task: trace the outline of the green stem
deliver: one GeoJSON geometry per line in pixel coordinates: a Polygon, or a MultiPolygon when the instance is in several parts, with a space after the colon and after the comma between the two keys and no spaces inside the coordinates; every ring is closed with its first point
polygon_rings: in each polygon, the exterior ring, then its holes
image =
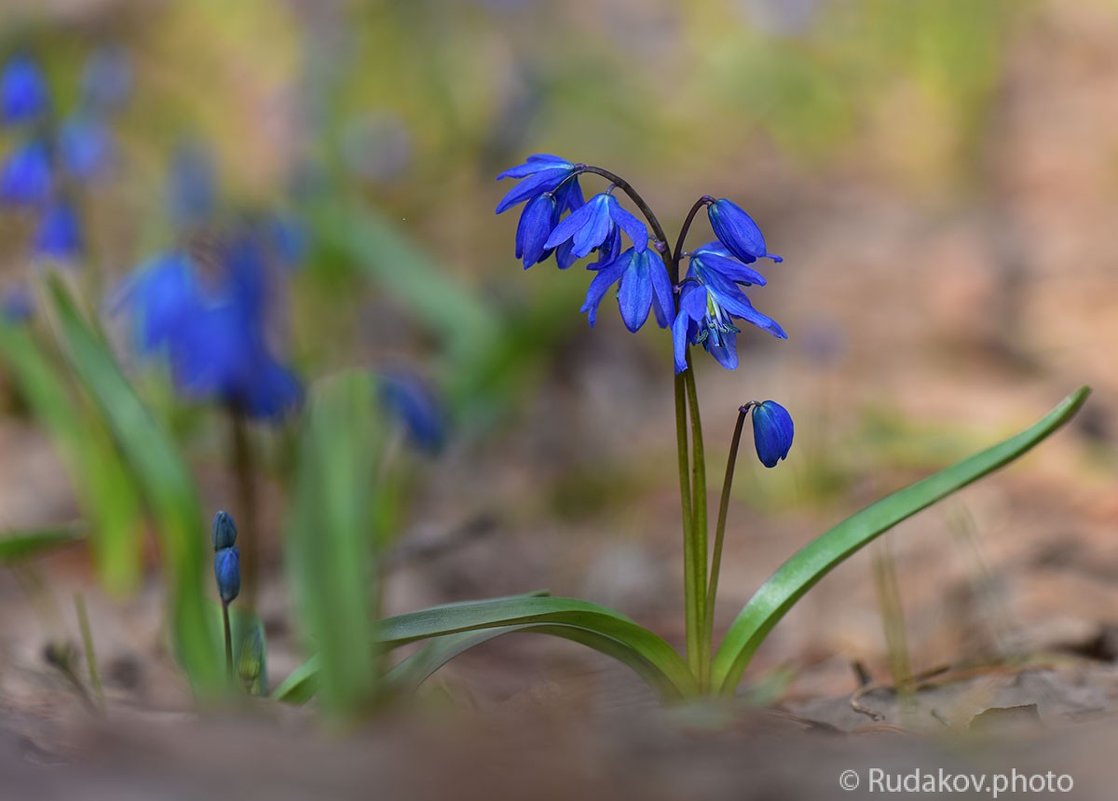
{"type": "Polygon", "coordinates": [[[690,416],[692,457],[691,470],[691,501],[692,523],[691,533],[692,547],[695,558],[693,566],[694,574],[692,590],[694,594],[693,604],[696,610],[697,639],[699,644],[698,677],[701,686],[705,686],[704,678],[709,672],[711,657],[710,648],[705,645],[702,628],[705,618],[708,548],[707,491],[703,437],[694,371],[688,350],[688,368],[683,374],[690,416]]]}
{"type": "Polygon", "coordinates": [[[702,591],[695,585],[697,555],[694,548],[689,457],[686,392],[684,375],[676,373],[674,383],[675,414],[680,492],[683,528],[685,625],[688,663],[693,673],[698,677],[700,668],[699,610],[696,603],[697,591],[702,591]]]}
{"type": "Polygon", "coordinates": [[[235,677],[233,663],[232,638],[228,603],[223,601],[222,608],[224,639],[226,667],[229,680],[233,681],[235,677]]]}
{"type": "Polygon", "coordinates": [[[103,688],[101,683],[90,625],[84,597],[81,593],[75,593],[74,598],[75,609],[79,625],[90,684],[103,710],[105,704],[103,688]]]}
{"type": "Polygon", "coordinates": [[[254,475],[254,459],[245,417],[234,407],[229,410],[231,422],[232,458],[237,497],[236,516],[242,578],[242,590],[240,594],[244,608],[251,612],[255,611],[258,585],[260,551],[256,515],[257,508],[254,475]]]}
{"type": "Polygon", "coordinates": [[[745,420],[753,404],[751,402],[740,407],[730,446],[721,494],[713,544],[705,609],[705,616],[703,630],[703,645],[709,653],[713,646],[714,613],[717,596],[728,509],[739,447],[745,420]]]}

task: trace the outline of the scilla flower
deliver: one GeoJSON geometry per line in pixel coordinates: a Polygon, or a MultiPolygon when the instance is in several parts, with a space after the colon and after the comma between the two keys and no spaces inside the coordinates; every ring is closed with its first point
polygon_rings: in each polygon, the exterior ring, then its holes
{"type": "Polygon", "coordinates": [[[790,414],[784,407],[772,400],[767,400],[754,406],[752,416],[755,446],[758,458],[765,467],[772,468],[780,461],[786,458],[792,445],[794,434],[794,425],[790,414]]]}
{"type": "Polygon", "coordinates": [[[212,532],[213,546],[215,551],[225,548],[232,547],[235,543],[237,536],[237,531],[235,523],[231,515],[224,511],[218,511],[215,515],[212,526],[212,532]]]}
{"type": "Polygon", "coordinates": [[[49,97],[44,77],[38,65],[26,55],[16,55],[9,60],[0,73],[0,116],[4,123],[11,124],[26,122],[40,117],[46,113],[49,103],[49,97]]]}
{"type": "Polygon", "coordinates": [[[558,157],[548,154],[536,154],[528,157],[525,163],[509,169],[499,175],[498,180],[509,178],[521,179],[520,183],[509,191],[502,199],[495,210],[499,214],[520,203],[559,188],[576,169],[576,165],[558,157]]]}
{"type": "Polygon", "coordinates": [[[768,258],[780,263],[783,257],[768,254],[765,241],[759,226],[744,210],[732,202],[723,198],[710,203],[708,207],[708,215],[711,226],[718,240],[728,249],[731,254],[747,264],[761,258],[768,258]]]}
{"type": "Polygon", "coordinates": [[[557,247],[569,240],[572,244],[571,255],[576,258],[583,258],[607,241],[617,227],[628,235],[637,251],[644,251],[648,244],[648,232],[646,226],[633,215],[623,208],[612,194],[607,192],[596,195],[558,224],[547,239],[545,246],[549,248],[557,247]]]}
{"type": "Polygon", "coordinates": [[[34,238],[34,251],[36,255],[63,260],[75,259],[80,255],[82,244],[81,228],[76,211],[72,203],[62,197],[49,203],[43,212],[34,238]]]}
{"type": "Polygon", "coordinates": [[[600,267],[590,285],[581,311],[587,313],[590,326],[595,325],[597,309],[604,294],[615,283],[620,282],[617,294],[619,309],[626,327],[632,332],[639,330],[647,319],[650,309],[654,309],[658,324],[663,328],[670,324],[673,311],[673,299],[670,281],[663,261],[659,254],[648,248],[638,250],[634,247],[626,250],[611,262],[600,267]]]}
{"type": "Polygon", "coordinates": [[[18,145],[7,157],[0,168],[0,201],[15,205],[34,205],[42,203],[48,198],[52,184],[52,170],[49,150],[46,143],[40,139],[33,138],[18,145]]]}
{"type": "Polygon", "coordinates": [[[447,424],[444,411],[433,389],[418,376],[410,372],[395,371],[378,374],[377,378],[380,402],[385,411],[392,415],[402,427],[408,441],[412,446],[429,455],[437,455],[445,445],[447,424]]]}

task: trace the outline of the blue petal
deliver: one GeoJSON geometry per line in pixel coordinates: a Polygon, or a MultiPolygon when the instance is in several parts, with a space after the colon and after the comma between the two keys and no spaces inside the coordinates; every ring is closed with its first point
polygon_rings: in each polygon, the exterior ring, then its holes
{"type": "Polygon", "coordinates": [[[554,226],[558,211],[556,199],[551,195],[546,193],[533,199],[525,206],[519,221],[516,234],[516,258],[522,258],[525,270],[548,257],[549,253],[545,245],[554,226]]]}
{"type": "Polygon", "coordinates": [[[627,266],[624,258],[620,258],[601,268],[595,275],[588,289],[586,297],[580,311],[588,314],[588,322],[591,327],[595,326],[598,308],[602,298],[607,290],[621,277],[627,266]]]}
{"type": "Polygon", "coordinates": [[[237,535],[237,531],[235,523],[231,515],[224,511],[217,511],[212,523],[212,541],[215,552],[225,548],[234,547],[237,535]]]}
{"type": "Polygon", "coordinates": [[[0,75],[0,115],[5,123],[19,123],[39,117],[47,111],[49,98],[45,80],[39,67],[33,60],[25,55],[16,55],[9,60],[0,75]]]}
{"type": "Polygon", "coordinates": [[[528,157],[526,162],[504,171],[497,176],[497,181],[506,178],[523,178],[547,169],[563,169],[569,171],[575,166],[560,157],[550,154],[535,154],[528,157]]]}
{"type": "Polygon", "coordinates": [[[691,281],[683,285],[679,301],[679,311],[673,323],[673,343],[676,373],[680,373],[687,369],[686,355],[692,332],[696,323],[705,317],[707,305],[707,288],[691,281]]]}
{"type": "Polygon", "coordinates": [[[712,287],[716,302],[731,314],[742,319],[780,339],[787,339],[787,335],[783,328],[773,319],[759,312],[754,308],[745,294],[738,290],[732,293],[717,291],[712,287]]]}
{"type": "Polygon", "coordinates": [[[654,292],[653,301],[653,309],[658,323],[661,328],[667,328],[671,323],[675,315],[673,291],[666,267],[661,257],[650,249],[646,249],[641,256],[645,263],[645,268],[650,276],[654,292]]]}
{"type": "Polygon", "coordinates": [[[244,385],[238,388],[237,401],[245,413],[256,419],[277,421],[299,408],[302,404],[304,395],[301,381],[294,371],[278,362],[268,353],[261,351],[251,363],[251,370],[244,385]]]}
{"type": "Polygon", "coordinates": [[[555,189],[562,183],[569,171],[561,169],[549,169],[532,174],[510,190],[502,199],[496,207],[496,213],[500,214],[512,207],[524,201],[555,189]]]}
{"type": "Polygon", "coordinates": [[[34,242],[34,251],[37,255],[62,259],[74,259],[80,255],[82,247],[82,239],[79,220],[72,204],[65,200],[55,200],[45,209],[36,232],[34,242]]]}
{"type": "Polygon", "coordinates": [[[730,281],[752,285],[764,286],[768,281],[759,273],[732,256],[704,248],[700,248],[691,254],[691,265],[697,265],[700,272],[716,272],[730,281]]]}
{"type": "Polygon", "coordinates": [[[578,213],[585,209],[589,209],[586,222],[574,233],[572,254],[580,258],[587,256],[593,250],[602,244],[608,237],[613,227],[609,212],[608,201],[609,195],[599,195],[590,200],[578,213]]]}
{"type": "Polygon", "coordinates": [[[703,343],[704,348],[724,369],[733,370],[738,367],[739,362],[736,344],[737,330],[715,330],[711,329],[703,343]]]}
{"type": "Polygon", "coordinates": [[[380,401],[386,411],[394,415],[404,428],[409,442],[419,450],[430,455],[435,455],[441,451],[446,441],[446,418],[441,403],[429,385],[412,373],[395,372],[378,375],[378,381],[380,401]]]}
{"type": "Polygon", "coordinates": [[[627,328],[634,333],[640,329],[647,319],[653,299],[653,288],[651,274],[644,267],[640,254],[634,248],[630,248],[620,259],[627,262],[627,266],[622,276],[618,294],[618,302],[622,318],[627,328]]]}
{"type": "Polygon", "coordinates": [[[11,153],[0,169],[0,201],[14,204],[31,205],[42,203],[47,199],[52,183],[52,171],[47,147],[42,141],[35,139],[25,143],[11,153]]]}
{"type": "Polygon", "coordinates": [[[647,247],[649,237],[647,228],[639,219],[622,207],[615,197],[608,195],[609,212],[612,219],[630,238],[637,251],[642,251],[647,247]]]}
{"type": "Polygon", "coordinates": [[[714,232],[721,243],[735,256],[744,262],[751,262],[766,255],[766,243],[758,225],[745,211],[731,201],[723,198],[716,201],[708,206],[708,216],[714,232]]]}
{"type": "Polygon", "coordinates": [[[771,468],[786,457],[790,450],[794,436],[794,425],[791,416],[784,407],[772,400],[766,400],[753,409],[753,426],[756,450],[759,459],[765,467],[771,468]]]}

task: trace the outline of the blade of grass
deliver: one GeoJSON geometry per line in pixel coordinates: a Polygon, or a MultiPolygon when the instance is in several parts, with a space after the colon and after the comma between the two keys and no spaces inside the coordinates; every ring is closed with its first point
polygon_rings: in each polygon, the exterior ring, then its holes
{"type": "Polygon", "coordinates": [[[207,540],[192,477],[173,444],[139,399],[104,343],[82,319],[70,295],[60,281],[52,278],[49,284],[62,350],[73,370],[106,419],[116,441],[152,510],[168,579],[168,592],[174,653],[197,691],[216,694],[223,686],[217,635],[205,600],[206,548],[207,540]]]}
{"type": "Polygon", "coordinates": [[[0,564],[10,565],[59,547],[83,540],[85,537],[83,524],[72,524],[68,526],[63,526],[32,531],[19,531],[0,534],[0,564]]]}

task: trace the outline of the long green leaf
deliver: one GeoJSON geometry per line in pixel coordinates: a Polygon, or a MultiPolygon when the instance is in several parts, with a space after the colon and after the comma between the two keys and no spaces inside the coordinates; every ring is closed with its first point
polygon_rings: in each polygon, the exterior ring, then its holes
{"type": "Polygon", "coordinates": [[[0,564],[12,564],[40,554],[51,549],[79,541],[84,538],[83,528],[79,525],[72,525],[31,531],[19,531],[0,534],[0,564]]]}
{"type": "Polygon", "coordinates": [[[423,648],[394,667],[385,678],[394,691],[412,692],[449,661],[468,650],[503,635],[515,633],[531,633],[551,636],[572,641],[616,659],[631,668],[667,700],[681,698],[681,689],[674,684],[660,668],[624,642],[583,627],[558,624],[537,623],[473,630],[444,636],[434,639],[423,648]]]}
{"type": "Polygon", "coordinates": [[[192,477],[170,440],[139,399],[105,345],[80,316],[74,302],[61,282],[52,278],[49,287],[57,319],[59,339],[68,362],[103,414],[134,476],[138,480],[155,517],[155,528],[163,549],[163,561],[169,582],[169,603],[176,656],[196,689],[214,693],[224,685],[216,631],[205,600],[206,546],[208,542],[192,477]]]}
{"type": "Polygon", "coordinates": [[[733,622],[715,657],[713,665],[714,686],[725,693],[733,693],[752,655],[774,626],[804,594],[832,569],[868,543],[921,510],[1021,456],[1065,424],[1083,404],[1090,392],[1089,387],[1083,387],[1065,399],[1038,423],[1005,441],[890,495],[853,515],[814,540],[787,560],[758,590],[733,622]]]}
{"type": "Polygon", "coordinates": [[[615,641],[636,658],[654,667],[682,696],[691,694],[695,691],[694,680],[686,665],[673,648],[659,636],[613,611],[592,603],[575,599],[551,597],[530,597],[449,604],[402,615],[382,621],[379,631],[382,641],[391,646],[466,631],[520,625],[556,625],[577,629],[615,641]]]}
{"type": "Polygon", "coordinates": [[[314,643],[320,659],[319,683],[324,707],[334,715],[351,714],[370,698],[376,686],[374,634],[375,572],[371,494],[376,490],[374,472],[382,437],[376,419],[376,400],[371,377],[366,373],[350,373],[317,385],[302,439],[294,504],[286,529],[289,562],[303,631],[314,643]]]}

